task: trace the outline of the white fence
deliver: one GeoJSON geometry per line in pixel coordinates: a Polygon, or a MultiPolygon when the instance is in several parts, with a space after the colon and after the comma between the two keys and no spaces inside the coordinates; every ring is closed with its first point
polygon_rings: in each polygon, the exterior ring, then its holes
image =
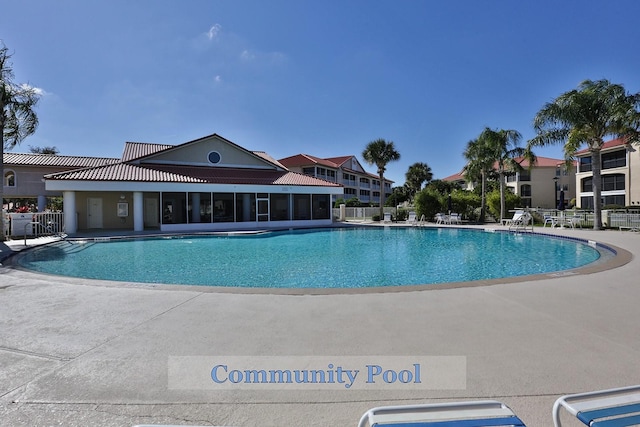
{"type": "MultiPolygon", "coordinates": [[[[345,220],[350,221],[371,221],[374,216],[380,216],[380,207],[345,207],[345,220]]],[[[396,214],[396,208],[392,207],[385,207],[384,210],[385,213],[391,213],[394,217],[396,214]]],[[[334,219],[340,219],[340,209],[335,207],[332,211],[334,219]]]]}
{"type": "Polygon", "coordinates": [[[8,221],[5,221],[5,234],[14,237],[39,236],[54,235],[64,233],[64,214],[60,212],[41,212],[37,213],[7,213],[8,221]]]}

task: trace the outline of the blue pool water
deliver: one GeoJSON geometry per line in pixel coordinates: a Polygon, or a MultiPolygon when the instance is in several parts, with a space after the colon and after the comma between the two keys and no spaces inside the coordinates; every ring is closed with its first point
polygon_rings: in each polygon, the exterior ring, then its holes
{"type": "Polygon", "coordinates": [[[20,265],[30,270],[67,276],[133,282],[235,287],[299,288],[353,288],[445,283],[537,274],[576,268],[596,261],[600,255],[598,250],[576,241],[550,238],[534,234],[490,233],[479,230],[435,228],[373,227],[368,228],[308,230],[236,236],[187,236],[181,237],[112,240],[108,242],[60,242],[31,250],[17,260],[20,265]]]}

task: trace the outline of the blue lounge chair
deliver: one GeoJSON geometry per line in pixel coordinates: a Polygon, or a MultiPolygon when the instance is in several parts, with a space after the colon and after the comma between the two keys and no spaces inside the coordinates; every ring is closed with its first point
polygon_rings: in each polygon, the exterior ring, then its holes
{"type": "Polygon", "coordinates": [[[640,425],[640,385],[634,386],[561,396],[554,404],[552,412],[555,427],[561,427],[560,416],[560,408],[565,408],[569,413],[577,418],[584,424],[591,427],[619,427],[640,425]]]}
{"type": "Polygon", "coordinates": [[[358,427],[368,426],[373,427],[479,427],[500,426],[525,427],[525,425],[507,406],[500,402],[492,400],[480,401],[458,402],[449,403],[379,407],[370,409],[361,418],[358,427]]]}

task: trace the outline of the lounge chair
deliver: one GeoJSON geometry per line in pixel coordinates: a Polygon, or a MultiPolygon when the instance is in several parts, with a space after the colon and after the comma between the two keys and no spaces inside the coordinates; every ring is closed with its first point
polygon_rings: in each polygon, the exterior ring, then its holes
{"type": "Polygon", "coordinates": [[[391,213],[384,213],[384,222],[391,222],[392,218],[391,220],[391,213]]]}
{"type": "Polygon", "coordinates": [[[554,404],[552,414],[555,427],[561,427],[560,416],[560,408],[564,408],[584,424],[593,427],[619,427],[640,425],[640,385],[627,387],[561,396],[554,404]]]}
{"type": "Polygon", "coordinates": [[[449,217],[450,219],[450,223],[453,224],[460,224],[461,222],[461,218],[460,214],[456,213],[450,213],[449,217]]]}
{"type": "Polygon", "coordinates": [[[501,221],[503,225],[508,226],[512,225],[515,221],[520,220],[520,219],[524,213],[524,210],[516,210],[512,218],[503,218],[501,221]]]}
{"type": "Polygon", "coordinates": [[[557,224],[557,219],[550,215],[544,215],[543,218],[543,227],[547,227],[546,226],[548,223],[553,229],[557,224]]]}
{"type": "Polygon", "coordinates": [[[576,227],[577,226],[581,228],[582,228],[582,219],[578,216],[574,216],[572,217],[567,219],[567,221],[566,221],[568,225],[575,229],[576,227]]]}
{"type": "Polygon", "coordinates": [[[450,219],[449,216],[442,213],[437,213],[436,216],[436,224],[448,224],[450,223],[450,219]]]}
{"type": "Polygon", "coordinates": [[[509,230],[519,231],[520,230],[524,230],[526,231],[528,227],[531,227],[531,231],[533,231],[533,227],[532,216],[528,212],[524,212],[517,218],[514,217],[509,226],[509,230]]]}
{"type": "Polygon", "coordinates": [[[410,213],[409,211],[408,217],[406,222],[412,225],[417,225],[417,217],[415,212],[411,211],[410,213]]]}
{"type": "Polygon", "coordinates": [[[472,427],[503,426],[524,427],[525,425],[507,406],[498,401],[488,400],[484,401],[476,401],[415,405],[378,407],[370,409],[361,417],[358,427],[399,427],[403,426],[420,427],[472,427]]]}

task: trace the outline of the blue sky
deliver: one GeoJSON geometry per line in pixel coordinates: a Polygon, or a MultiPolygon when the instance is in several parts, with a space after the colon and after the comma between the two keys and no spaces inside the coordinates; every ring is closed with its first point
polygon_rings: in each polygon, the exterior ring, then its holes
{"type": "MultiPolygon", "coordinates": [[[[119,157],[125,141],[177,144],[216,133],[250,150],[264,150],[277,159],[304,152],[321,158],[355,154],[371,173],[376,169],[363,162],[361,154],[367,143],[380,137],[394,142],[402,159],[388,165],[387,177],[402,185],[407,167],[416,162],[427,162],[437,179],[458,172],[465,163],[462,154],[468,141],[478,136],[484,127],[519,130],[525,141],[533,136],[531,122],[538,109],[561,93],[575,88],[582,80],[606,78],[632,92],[640,92],[640,31],[637,26],[640,4],[637,0],[530,0],[387,0],[320,1],[294,0],[114,0],[99,2],[72,0],[20,0],[0,5],[0,38],[11,51],[16,83],[28,83],[44,92],[37,111],[41,123],[36,133],[12,151],[27,152],[29,146],[56,146],[61,154],[119,157]]],[[[537,151],[538,155],[561,158],[560,146],[537,151]]]]}

